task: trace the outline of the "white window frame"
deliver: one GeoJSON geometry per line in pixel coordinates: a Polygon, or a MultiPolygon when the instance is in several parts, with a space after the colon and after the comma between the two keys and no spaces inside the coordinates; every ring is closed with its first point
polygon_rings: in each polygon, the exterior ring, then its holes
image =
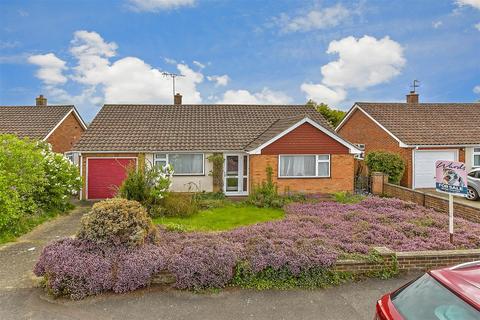
{"type": "Polygon", "coordinates": [[[473,147],[472,150],[472,166],[473,168],[477,168],[480,167],[480,165],[475,165],[475,156],[480,156],[480,146],[478,147],[473,147]],[[479,149],[479,151],[475,151],[475,149],[479,149]]]}
{"type": "Polygon", "coordinates": [[[278,178],[285,179],[293,178],[297,179],[306,178],[331,178],[331,155],[329,154],[282,154],[278,155],[278,166],[277,170],[278,174],[277,173],[278,178]],[[313,176],[282,176],[281,173],[281,157],[284,156],[315,156],[315,175],[313,176]],[[318,169],[318,164],[321,163],[327,163],[328,161],[328,175],[324,176],[319,176],[318,169]],[[320,156],[328,156],[328,159],[319,159],[320,156]]]}
{"type": "Polygon", "coordinates": [[[168,152],[170,153],[164,152],[156,152],[153,157],[154,161],[154,165],[161,161],[165,161],[167,166],[168,165],[170,164],[170,155],[173,154],[179,154],[198,155],[202,155],[202,173],[176,173],[174,168],[174,172],[173,176],[205,176],[205,155],[204,153],[194,152],[168,152]],[[163,158],[157,158],[158,153],[159,154],[163,154],[166,156],[163,158]]]}

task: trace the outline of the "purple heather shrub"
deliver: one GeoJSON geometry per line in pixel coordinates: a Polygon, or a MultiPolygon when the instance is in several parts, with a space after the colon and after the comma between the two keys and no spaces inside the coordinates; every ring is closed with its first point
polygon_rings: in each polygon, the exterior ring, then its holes
{"type": "Polygon", "coordinates": [[[365,255],[375,246],[385,246],[397,251],[436,250],[480,247],[480,224],[455,217],[455,244],[450,244],[448,237],[448,216],[414,204],[395,199],[370,197],[356,204],[343,204],[332,202],[308,203],[294,203],[285,207],[286,215],[284,219],[247,226],[228,231],[211,233],[201,232],[174,232],[159,226],[159,244],[149,243],[134,247],[126,245],[98,244],[79,239],[67,239],[58,241],[45,248],[35,268],[35,274],[45,277],[49,289],[55,294],[78,298],[106,291],[125,292],[149,285],[153,276],[161,271],[170,271],[175,277],[175,287],[183,289],[199,289],[225,286],[233,279],[235,267],[240,263],[247,263],[253,272],[259,272],[267,268],[276,270],[285,268],[295,275],[312,268],[328,268],[334,265],[338,257],[346,254],[365,255]]]}

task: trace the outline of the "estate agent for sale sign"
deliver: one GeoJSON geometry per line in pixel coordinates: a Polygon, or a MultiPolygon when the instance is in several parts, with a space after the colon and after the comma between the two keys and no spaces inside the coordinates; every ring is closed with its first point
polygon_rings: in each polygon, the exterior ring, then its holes
{"type": "Polygon", "coordinates": [[[467,174],[465,164],[460,162],[441,160],[435,162],[436,177],[435,175],[436,185],[436,189],[437,191],[449,194],[449,232],[450,242],[453,243],[453,218],[454,204],[453,197],[454,195],[461,196],[466,196],[468,191],[467,182],[467,174]]]}
{"type": "Polygon", "coordinates": [[[459,196],[467,196],[468,191],[467,182],[467,174],[465,164],[460,162],[442,160],[438,160],[435,165],[436,167],[436,191],[442,192],[459,196]]]}

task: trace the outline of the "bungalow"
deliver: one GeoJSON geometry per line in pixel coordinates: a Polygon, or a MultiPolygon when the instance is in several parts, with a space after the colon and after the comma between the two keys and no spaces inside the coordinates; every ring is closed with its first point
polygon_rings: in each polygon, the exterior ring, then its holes
{"type": "Polygon", "coordinates": [[[418,94],[411,91],[407,96],[407,103],[376,103],[356,102],[336,129],[337,133],[363,149],[365,153],[380,150],[394,152],[400,154],[406,163],[406,169],[401,181],[401,185],[411,188],[431,188],[435,187],[434,178],[434,163],[438,160],[454,160],[466,163],[467,171],[480,166],[480,103],[419,103],[418,94]]]}
{"type": "Polygon", "coordinates": [[[229,196],[245,196],[256,185],[265,180],[267,165],[272,167],[274,181],[278,184],[280,192],[286,191],[310,193],[328,193],[353,190],[354,168],[354,156],[362,151],[338,136],[326,120],[313,107],[302,105],[181,105],[181,96],[177,95],[175,105],[104,105],[74,149],[81,154],[81,170],[84,183],[82,194],[83,199],[99,199],[111,197],[115,194],[115,187],[121,184],[125,177],[125,167],[129,165],[142,166],[171,164],[174,169],[172,184],[173,191],[187,191],[191,190],[214,191],[214,180],[210,174],[213,166],[208,159],[211,154],[223,154],[224,160],[222,191],[229,196]]]}
{"type": "Polygon", "coordinates": [[[36,106],[0,106],[0,134],[14,134],[20,137],[28,137],[32,139],[45,141],[51,144],[53,152],[64,153],[73,158],[73,154],[71,153],[72,147],[78,140],[87,128],[84,122],[73,105],[47,105],[47,99],[40,95],[36,100],[36,106]]]}

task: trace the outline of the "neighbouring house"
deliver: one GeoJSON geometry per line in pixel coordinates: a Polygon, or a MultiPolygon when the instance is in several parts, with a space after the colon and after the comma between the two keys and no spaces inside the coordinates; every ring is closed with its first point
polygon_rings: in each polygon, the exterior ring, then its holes
{"type": "Polygon", "coordinates": [[[419,103],[418,94],[411,91],[407,96],[407,103],[396,103],[380,102],[374,103],[356,102],[335,130],[343,137],[354,143],[366,153],[380,150],[398,153],[402,156],[406,164],[406,169],[401,181],[401,185],[411,188],[434,188],[434,165],[437,160],[453,160],[465,162],[467,170],[480,166],[480,103],[419,103]]]}
{"type": "Polygon", "coordinates": [[[175,105],[104,105],[74,149],[81,154],[81,169],[84,183],[82,194],[83,199],[100,199],[114,196],[116,188],[125,178],[125,168],[130,165],[138,166],[171,164],[175,171],[172,181],[172,191],[214,191],[216,187],[212,175],[212,164],[208,159],[211,154],[223,154],[224,160],[222,191],[229,196],[245,196],[257,185],[266,179],[267,165],[272,167],[274,180],[278,185],[280,192],[327,193],[353,190],[354,170],[354,155],[362,152],[338,136],[326,120],[312,107],[301,105],[181,105],[181,96],[177,95],[175,105]]]}
{"type": "Polygon", "coordinates": [[[76,143],[87,128],[86,125],[73,105],[47,105],[47,99],[41,95],[36,98],[36,106],[0,106],[0,134],[14,134],[22,138],[25,137],[50,143],[54,152],[65,153],[74,163],[76,159],[75,155],[71,152],[72,146],[76,143]]]}

